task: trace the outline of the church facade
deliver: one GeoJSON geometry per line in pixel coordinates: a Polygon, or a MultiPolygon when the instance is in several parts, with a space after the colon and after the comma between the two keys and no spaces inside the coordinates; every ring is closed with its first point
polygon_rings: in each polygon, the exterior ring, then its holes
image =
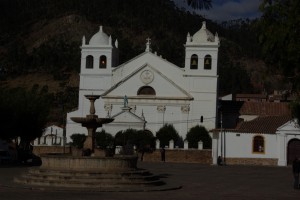
{"type": "Polygon", "coordinates": [[[70,117],[83,117],[89,114],[90,101],[83,96],[93,94],[102,96],[95,103],[96,113],[100,118],[109,117],[115,119],[112,123],[103,125],[102,129],[111,134],[114,135],[119,131],[130,128],[139,130],[142,129],[152,132],[154,136],[159,129],[165,124],[172,124],[178,132],[180,136],[184,139],[189,129],[197,125],[201,125],[210,130],[215,128],[216,124],[217,87],[218,77],[217,72],[218,50],[220,43],[219,38],[217,34],[212,34],[206,27],[206,23],[203,22],[201,29],[191,36],[188,32],[185,45],[185,66],[177,66],[151,51],[151,40],[147,39],[145,51],[125,63],[118,65],[118,40],[112,41],[112,37],[107,35],[101,26],[99,31],[87,42],[84,36],[82,40],[81,53],[81,64],[78,109],[67,114],[66,131],[67,142],[70,142],[70,135],[77,133],[82,133],[87,134],[87,130],[71,120],[70,117]]]}

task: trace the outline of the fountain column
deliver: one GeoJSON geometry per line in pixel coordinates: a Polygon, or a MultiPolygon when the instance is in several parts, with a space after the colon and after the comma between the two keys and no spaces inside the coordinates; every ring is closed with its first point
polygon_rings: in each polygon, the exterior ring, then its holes
{"type": "Polygon", "coordinates": [[[98,127],[102,127],[102,124],[110,123],[114,120],[110,118],[98,118],[98,116],[94,114],[96,113],[94,102],[101,96],[99,95],[85,95],[86,98],[90,100],[90,113],[84,117],[72,117],[71,120],[75,121],[73,122],[81,123],[83,127],[86,127],[88,131],[88,134],[86,139],[84,143],[84,149],[89,149],[93,152],[95,148],[95,132],[98,127]]]}
{"type": "MultiPolygon", "coordinates": [[[[101,126],[97,125],[97,123],[91,123],[87,126],[86,127],[88,131],[88,135],[84,143],[83,149],[91,149],[93,153],[94,152],[95,146],[95,134],[96,130],[98,127],[102,127],[102,123],[101,126]]],[[[90,114],[86,116],[88,120],[89,121],[91,122],[97,120],[95,119],[99,117],[96,114],[95,116],[96,111],[95,109],[95,105],[94,105],[96,100],[101,96],[98,95],[85,95],[85,96],[90,102],[90,114]]]]}
{"type": "Polygon", "coordinates": [[[95,114],[95,107],[94,103],[96,99],[97,99],[101,96],[96,95],[98,96],[94,95],[85,95],[86,98],[90,100],[90,114],[93,115],[95,114]]]}

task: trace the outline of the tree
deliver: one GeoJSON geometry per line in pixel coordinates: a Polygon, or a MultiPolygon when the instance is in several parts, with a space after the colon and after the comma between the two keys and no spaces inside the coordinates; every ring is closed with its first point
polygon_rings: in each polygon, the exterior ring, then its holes
{"type": "Polygon", "coordinates": [[[49,111],[50,103],[52,99],[47,92],[47,87],[43,87],[40,91],[38,85],[36,85],[29,91],[21,88],[9,89],[0,89],[0,112],[2,116],[0,123],[0,138],[7,139],[14,139],[20,137],[23,150],[29,150],[29,145],[31,141],[41,136],[43,132],[47,122],[49,111]]]}
{"type": "Polygon", "coordinates": [[[132,155],[134,152],[134,146],[138,146],[138,138],[137,140],[138,131],[134,129],[128,128],[130,129],[128,129],[124,131],[119,131],[115,136],[115,145],[118,146],[116,145],[122,146],[122,149],[121,154],[126,155],[132,155]]]}
{"type": "MultiPolygon", "coordinates": [[[[259,41],[262,47],[262,52],[265,61],[273,72],[276,70],[278,74],[283,74],[292,85],[292,92],[296,93],[299,99],[300,81],[300,43],[300,39],[299,35],[300,31],[300,2],[297,0],[264,0],[260,6],[260,10],[264,13],[263,14],[257,25],[259,32],[259,41]]],[[[298,100],[291,104],[292,113],[299,123],[300,111],[299,107],[300,101],[298,100]]]]}
{"type": "Polygon", "coordinates": [[[212,0],[187,0],[187,4],[193,8],[196,9],[203,10],[201,9],[210,10],[208,9],[212,8],[212,0]]]}
{"type": "Polygon", "coordinates": [[[249,75],[245,69],[246,68],[239,63],[226,62],[222,64],[222,66],[219,71],[220,79],[219,78],[220,85],[219,83],[220,89],[220,94],[235,94],[244,92],[245,93],[252,93],[253,91],[253,86],[251,85],[251,81],[249,75]]]}
{"type": "Polygon", "coordinates": [[[167,146],[169,145],[169,141],[172,140],[173,140],[176,144],[179,138],[179,134],[178,133],[172,124],[166,124],[161,128],[160,128],[156,134],[156,138],[160,140],[160,146],[162,147],[167,146]]]}
{"type": "Polygon", "coordinates": [[[71,136],[72,142],[72,146],[76,147],[80,149],[82,149],[84,145],[84,143],[86,139],[87,136],[84,134],[74,133],[76,134],[72,134],[71,136]]]}
{"type": "Polygon", "coordinates": [[[105,130],[100,131],[102,132],[96,132],[95,135],[96,145],[102,149],[106,149],[109,146],[113,146],[114,142],[114,137],[109,133],[105,132],[105,130]]]}
{"type": "Polygon", "coordinates": [[[128,129],[124,131],[119,131],[115,136],[115,145],[125,146],[126,144],[135,145],[137,142],[137,130],[133,129],[128,129]]]}
{"type": "MultiPolygon", "coordinates": [[[[259,35],[258,39],[262,47],[262,52],[264,59],[268,65],[272,70],[277,69],[279,73],[283,73],[287,77],[299,77],[300,64],[300,39],[299,35],[300,29],[299,22],[300,24],[300,2],[297,0],[264,0],[260,6],[260,10],[264,13],[258,22],[257,27],[259,31],[259,35]]],[[[296,88],[300,87],[298,84],[296,88]]]]}
{"type": "Polygon", "coordinates": [[[140,150],[146,147],[147,148],[149,148],[154,146],[154,138],[153,134],[150,131],[142,130],[128,129],[124,131],[119,131],[115,136],[115,145],[117,145],[124,146],[128,144],[136,146],[138,150],[140,150]]]}
{"type": "Polygon", "coordinates": [[[150,149],[151,148],[155,146],[155,138],[152,133],[152,132],[145,130],[139,130],[137,133],[137,146],[138,150],[140,150],[149,151],[150,149]]]}
{"type": "Polygon", "coordinates": [[[197,148],[198,146],[198,142],[201,140],[203,143],[203,148],[206,149],[210,149],[211,147],[212,141],[210,136],[209,136],[208,132],[205,127],[197,125],[198,126],[194,126],[196,127],[191,128],[187,134],[186,139],[188,141],[190,149],[191,148],[197,148]]]}

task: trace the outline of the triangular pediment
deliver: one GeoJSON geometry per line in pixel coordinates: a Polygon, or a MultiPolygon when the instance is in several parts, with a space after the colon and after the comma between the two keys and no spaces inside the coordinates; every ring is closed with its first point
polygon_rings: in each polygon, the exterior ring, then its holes
{"type": "Polygon", "coordinates": [[[124,109],[120,112],[110,117],[114,119],[113,123],[145,123],[145,120],[141,117],[138,116],[130,111],[130,110],[129,106],[128,108],[122,108],[124,109]]]}
{"type": "Polygon", "coordinates": [[[171,99],[182,100],[193,100],[193,97],[178,84],[185,84],[181,81],[176,80],[176,84],[172,79],[162,72],[156,67],[154,67],[148,63],[144,63],[144,64],[137,68],[125,77],[118,82],[112,87],[103,94],[101,98],[118,98],[122,97],[126,95],[129,98],[147,98],[164,99],[168,99],[173,100],[171,99]],[[152,87],[155,91],[155,96],[149,95],[138,95],[138,90],[143,87],[148,86],[152,87]]]}
{"type": "Polygon", "coordinates": [[[295,120],[291,120],[289,121],[278,128],[277,131],[278,133],[283,132],[287,132],[295,134],[300,134],[300,128],[298,124],[297,124],[295,120]]]}
{"type": "Polygon", "coordinates": [[[145,52],[141,54],[124,63],[113,69],[113,74],[116,75],[121,74],[125,76],[125,77],[135,71],[142,66],[147,63],[152,66],[158,68],[162,71],[166,72],[175,71],[176,71],[177,76],[178,75],[185,71],[184,70],[183,68],[177,66],[165,59],[155,53],[155,54],[151,52],[145,52]]]}
{"type": "MultiPolygon", "coordinates": [[[[117,127],[120,129],[125,130],[130,128],[132,129],[141,130],[145,128],[146,122],[144,118],[139,116],[132,112],[130,107],[123,107],[121,112],[118,113],[110,117],[114,119],[115,120],[111,123],[106,124],[103,126],[105,130],[105,128],[109,128],[109,127],[113,129],[116,127],[117,127]]],[[[114,131],[117,132],[117,129],[114,131]]]]}

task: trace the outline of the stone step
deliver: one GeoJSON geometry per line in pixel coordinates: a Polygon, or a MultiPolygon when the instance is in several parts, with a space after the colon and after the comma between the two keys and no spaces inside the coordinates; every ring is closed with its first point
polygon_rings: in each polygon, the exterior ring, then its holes
{"type": "Polygon", "coordinates": [[[155,180],[159,179],[159,177],[152,174],[148,171],[144,170],[139,170],[123,172],[114,173],[110,172],[84,172],[64,171],[50,170],[30,169],[26,175],[29,177],[39,177],[43,179],[90,179],[88,180],[97,179],[118,179],[122,178],[133,179],[155,180]]]}
{"type": "Polygon", "coordinates": [[[29,173],[21,176],[22,178],[27,179],[40,179],[45,180],[43,179],[50,180],[77,180],[88,181],[93,182],[91,181],[96,181],[103,180],[101,181],[110,180],[118,180],[123,179],[121,180],[138,181],[142,181],[140,180],[147,181],[152,181],[157,180],[160,178],[158,176],[152,175],[140,175],[142,176],[137,175],[125,176],[110,174],[103,174],[91,176],[85,176],[81,175],[81,176],[78,175],[74,176],[70,174],[69,175],[65,174],[64,175],[54,174],[39,174],[29,173]]]}
{"type": "Polygon", "coordinates": [[[31,177],[28,178],[24,177],[18,177],[20,178],[15,178],[15,182],[28,185],[28,184],[33,185],[43,186],[62,187],[84,188],[93,188],[114,187],[121,187],[146,186],[160,186],[165,184],[164,182],[160,180],[148,181],[138,180],[140,181],[134,181],[126,179],[117,179],[113,180],[111,179],[101,180],[101,179],[97,181],[95,180],[92,181],[87,179],[86,181],[78,179],[76,180],[56,180],[42,179],[31,177]]]}
{"type": "Polygon", "coordinates": [[[36,168],[38,169],[29,169],[28,173],[31,174],[45,174],[60,175],[83,176],[88,176],[86,177],[95,176],[107,176],[116,175],[123,176],[127,176],[140,175],[138,176],[144,175],[142,176],[152,175],[149,171],[141,169],[139,170],[123,171],[119,172],[109,171],[104,172],[90,171],[72,171],[62,170],[60,171],[56,170],[42,169],[36,168]]]}
{"type": "Polygon", "coordinates": [[[72,190],[74,189],[82,191],[156,191],[178,189],[178,186],[173,186],[161,180],[159,176],[155,176],[146,170],[137,168],[137,156],[123,156],[114,158],[92,157],[79,157],[48,155],[42,156],[43,163],[42,166],[30,168],[28,172],[14,179],[14,182],[19,183],[21,187],[33,189],[65,190],[72,190]]]}
{"type": "Polygon", "coordinates": [[[146,187],[151,186],[160,186],[166,184],[158,178],[160,177],[151,174],[149,171],[141,169],[136,169],[132,170],[115,172],[109,171],[110,172],[87,171],[67,171],[65,170],[61,171],[48,169],[36,168],[31,168],[27,173],[22,175],[14,180],[17,184],[18,183],[29,185],[43,186],[73,188],[100,188],[127,187],[142,186],[146,187]]]}

